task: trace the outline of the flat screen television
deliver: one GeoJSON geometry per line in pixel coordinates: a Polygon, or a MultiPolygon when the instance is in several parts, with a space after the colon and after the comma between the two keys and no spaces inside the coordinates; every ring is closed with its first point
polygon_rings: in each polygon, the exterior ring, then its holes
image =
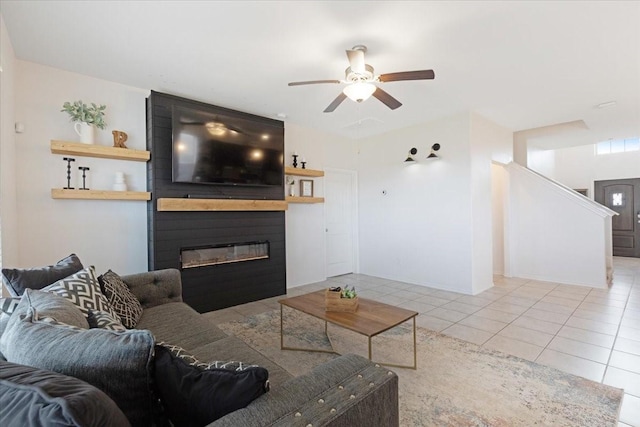
{"type": "Polygon", "coordinates": [[[172,119],[172,180],[176,183],[187,183],[217,185],[282,186],[284,167],[284,128],[280,122],[269,123],[269,119],[242,117],[175,106],[173,110],[172,119]]]}

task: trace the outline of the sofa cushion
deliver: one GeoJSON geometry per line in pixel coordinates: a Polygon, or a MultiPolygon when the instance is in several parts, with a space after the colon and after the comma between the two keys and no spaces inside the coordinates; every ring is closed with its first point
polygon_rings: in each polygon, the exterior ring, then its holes
{"type": "Polygon", "coordinates": [[[111,398],[95,387],[79,379],[49,371],[3,361],[0,361],[0,417],[0,426],[49,426],[53,425],[117,427],[130,425],[126,417],[111,398]]]}
{"type": "Polygon", "coordinates": [[[26,289],[24,294],[19,303],[10,317],[7,328],[12,319],[19,317],[25,317],[33,309],[37,311],[41,317],[48,317],[53,319],[58,322],[84,329],[88,329],[89,327],[87,320],[78,307],[68,300],[58,295],[51,293],[38,290],[26,289]]]}
{"type": "Polygon", "coordinates": [[[8,361],[54,371],[81,379],[103,391],[114,400],[133,425],[149,425],[152,421],[155,411],[156,402],[151,393],[153,377],[151,373],[154,348],[154,340],[150,331],[132,330],[117,332],[101,329],[78,330],[37,321],[37,311],[30,309],[26,316],[16,316],[24,304],[28,305],[32,293],[37,291],[27,291],[0,340],[0,350],[8,361]]]}
{"type": "Polygon", "coordinates": [[[19,296],[23,294],[25,289],[41,289],[59,280],[69,276],[83,269],[83,265],[75,254],[72,254],[67,257],[59,261],[54,265],[44,267],[27,269],[20,269],[2,268],[3,279],[10,293],[14,296],[19,296]]]}
{"type": "Polygon", "coordinates": [[[69,300],[77,306],[88,319],[90,310],[94,310],[108,312],[114,319],[120,319],[110,306],[106,298],[102,293],[96,277],[94,267],[90,266],[81,270],[74,274],[58,281],[42,289],[43,291],[55,293],[69,300]]]}
{"type": "Polygon", "coordinates": [[[186,304],[181,302],[172,302],[145,309],[141,318],[137,325],[137,329],[148,329],[152,331],[157,341],[162,341],[178,344],[188,350],[228,336],[214,325],[215,324],[201,315],[186,304]]]}
{"type": "Polygon", "coordinates": [[[120,276],[109,270],[98,278],[101,288],[111,307],[118,315],[122,323],[125,327],[130,329],[135,328],[142,314],[143,309],[140,303],[133,293],[129,289],[127,285],[120,276]]]}
{"type": "Polygon", "coordinates": [[[175,356],[166,346],[157,345],[155,360],[155,381],[159,396],[170,420],[177,426],[204,426],[227,414],[245,406],[268,390],[268,372],[265,368],[255,367],[240,371],[232,371],[224,369],[203,369],[199,367],[190,365],[183,358],[175,356]]]}

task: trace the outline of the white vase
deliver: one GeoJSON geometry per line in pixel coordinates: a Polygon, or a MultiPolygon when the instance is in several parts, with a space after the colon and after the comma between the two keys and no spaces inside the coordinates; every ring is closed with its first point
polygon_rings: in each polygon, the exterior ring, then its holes
{"type": "Polygon", "coordinates": [[[127,187],[124,174],[123,172],[116,172],[115,175],[115,181],[113,185],[113,190],[116,191],[127,191],[127,187]]]}
{"type": "Polygon", "coordinates": [[[87,144],[94,144],[95,138],[95,127],[86,123],[82,122],[74,122],[74,128],[75,132],[80,136],[80,142],[87,144]]]}

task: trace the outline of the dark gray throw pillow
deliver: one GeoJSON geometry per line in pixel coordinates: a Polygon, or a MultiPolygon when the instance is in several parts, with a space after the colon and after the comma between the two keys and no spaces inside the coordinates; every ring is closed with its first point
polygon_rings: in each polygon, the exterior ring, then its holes
{"type": "MultiPolygon", "coordinates": [[[[17,316],[15,311],[4,333],[0,338],[0,350],[8,361],[53,371],[81,379],[103,391],[117,404],[132,425],[151,425],[157,413],[156,401],[152,394],[152,377],[151,373],[154,347],[154,339],[151,333],[145,330],[130,330],[119,332],[102,329],[92,329],[82,330],[38,321],[36,310],[32,310],[25,316],[17,316]]],[[[28,298],[33,291],[27,291],[21,304],[28,298]]]]}
{"type": "Polygon", "coordinates": [[[0,361],[0,410],[0,425],[8,427],[16,426],[50,426],[55,425],[93,427],[125,427],[130,425],[126,417],[111,398],[103,392],[87,383],[76,378],[48,371],[4,361],[0,361]]]}
{"type": "Polygon", "coordinates": [[[26,288],[35,289],[41,289],[59,280],[69,276],[83,269],[83,265],[75,254],[72,254],[67,257],[59,261],[54,265],[39,268],[21,269],[2,268],[3,280],[12,296],[21,296],[26,288]]]}
{"type": "Polygon", "coordinates": [[[234,371],[226,369],[205,369],[191,365],[181,357],[174,355],[166,346],[156,345],[155,366],[155,384],[158,395],[169,418],[176,427],[190,426],[197,427],[204,426],[231,412],[245,407],[268,390],[268,371],[261,367],[253,367],[240,371],[234,371]]]}

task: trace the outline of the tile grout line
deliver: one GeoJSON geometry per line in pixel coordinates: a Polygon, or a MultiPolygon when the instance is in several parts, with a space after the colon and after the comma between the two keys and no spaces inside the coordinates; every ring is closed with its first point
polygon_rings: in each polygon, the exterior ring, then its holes
{"type": "Polygon", "coordinates": [[[618,340],[618,337],[624,316],[626,312],[632,290],[634,286],[633,284],[630,289],[625,302],[625,306],[623,310],[622,316],[620,318],[612,346],[611,351],[608,358],[604,373],[602,382],[604,383],[604,378],[605,378],[610,365],[611,358],[612,358],[615,345],[618,340]]]}

